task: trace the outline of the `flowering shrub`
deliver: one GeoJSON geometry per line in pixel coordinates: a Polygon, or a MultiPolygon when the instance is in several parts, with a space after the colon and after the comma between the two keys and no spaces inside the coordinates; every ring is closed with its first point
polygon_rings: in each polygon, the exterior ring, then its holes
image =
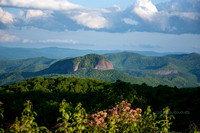
{"type": "Polygon", "coordinates": [[[111,109],[108,109],[108,112],[105,112],[101,111],[97,113],[90,115],[90,118],[89,125],[95,129],[99,131],[100,131],[103,129],[105,131],[113,132],[120,131],[134,131],[134,127],[135,129],[137,127],[137,123],[140,122],[141,118],[142,114],[141,116],[142,109],[138,108],[135,110],[131,109],[131,104],[126,102],[127,101],[123,101],[118,105],[117,105],[111,109]]]}
{"type": "Polygon", "coordinates": [[[134,109],[131,109],[131,104],[125,101],[122,101],[122,102],[111,109],[109,109],[106,111],[101,111],[93,114],[87,115],[84,110],[81,106],[81,104],[78,104],[73,115],[69,112],[70,113],[66,113],[64,109],[63,102],[61,104],[60,112],[62,112],[63,119],[63,123],[61,123],[57,124],[58,129],[57,131],[73,132],[77,131],[80,132],[84,131],[91,132],[168,132],[171,124],[170,120],[174,117],[172,116],[168,116],[169,110],[169,108],[165,108],[160,116],[161,120],[156,120],[157,116],[156,114],[151,112],[151,108],[149,106],[142,116],[142,109],[138,108],[134,109]],[[80,117],[75,117],[75,116],[79,116],[80,117]]]}
{"type": "MultiPolygon", "coordinates": [[[[58,123],[55,127],[56,129],[56,133],[66,132],[72,133],[76,132],[80,133],[85,132],[93,132],[97,133],[106,132],[163,132],[168,133],[170,128],[171,122],[170,122],[173,116],[168,116],[169,112],[170,111],[168,107],[163,109],[163,113],[158,118],[160,118],[158,121],[156,113],[152,113],[150,106],[142,115],[142,109],[138,108],[134,109],[131,109],[131,104],[125,101],[123,101],[119,104],[112,108],[105,111],[101,111],[94,114],[87,114],[81,103],[77,104],[77,105],[73,113],[66,111],[67,104],[64,99],[60,105],[59,112],[63,115],[57,119],[58,123]]],[[[16,119],[15,123],[11,125],[9,132],[27,132],[31,133],[36,132],[44,132],[48,133],[50,132],[47,128],[43,127],[39,127],[35,121],[36,112],[32,111],[32,104],[29,100],[25,104],[25,108],[22,113],[22,116],[20,120],[16,119]]],[[[3,133],[3,128],[2,131],[3,133]]]]}

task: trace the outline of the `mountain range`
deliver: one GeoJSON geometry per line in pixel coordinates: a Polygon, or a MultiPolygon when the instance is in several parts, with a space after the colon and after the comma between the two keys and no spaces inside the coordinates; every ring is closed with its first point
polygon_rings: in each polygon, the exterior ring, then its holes
{"type": "Polygon", "coordinates": [[[123,80],[130,83],[139,84],[145,83],[152,86],[163,85],[182,87],[193,87],[200,86],[200,54],[196,53],[186,54],[173,54],[162,56],[146,56],[131,52],[121,52],[119,53],[110,53],[101,55],[95,54],[89,54],[84,56],[80,56],[71,58],[70,57],[62,59],[52,59],[44,57],[31,58],[27,59],[9,60],[0,60],[0,85],[10,84],[15,82],[22,81],[29,78],[38,77],[59,77],[57,76],[68,77],[91,78],[109,81],[123,80]]]}
{"type": "MultiPolygon", "coordinates": [[[[121,50],[84,50],[65,48],[52,47],[40,48],[25,48],[1,47],[0,45],[0,59],[12,60],[21,59],[25,59],[39,57],[45,57],[53,59],[62,59],[68,57],[75,57],[82,56],[88,54],[94,53],[98,54],[115,53],[124,52],[121,50]]],[[[169,52],[165,53],[161,53],[150,51],[130,51],[128,52],[132,52],[147,56],[161,56],[171,54],[184,54],[182,53],[175,52],[171,53],[169,52]]]]}

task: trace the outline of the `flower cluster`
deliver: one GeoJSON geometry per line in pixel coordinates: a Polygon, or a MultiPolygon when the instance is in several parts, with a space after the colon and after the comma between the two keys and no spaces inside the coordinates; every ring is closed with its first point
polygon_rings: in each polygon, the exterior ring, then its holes
{"type": "Polygon", "coordinates": [[[102,111],[99,112],[91,115],[91,118],[89,122],[89,125],[93,127],[95,126],[105,128],[106,126],[109,127],[113,126],[115,127],[119,127],[120,124],[122,128],[124,125],[128,125],[127,126],[140,121],[142,109],[138,108],[135,110],[131,109],[131,104],[125,101],[123,101],[118,105],[117,105],[111,109],[110,110],[109,108],[107,113],[102,111]]]}
{"type": "Polygon", "coordinates": [[[91,127],[98,126],[96,127],[101,127],[105,128],[105,127],[107,123],[105,121],[106,116],[107,118],[107,113],[102,111],[99,112],[91,115],[90,114],[90,119],[89,124],[91,127]]]}

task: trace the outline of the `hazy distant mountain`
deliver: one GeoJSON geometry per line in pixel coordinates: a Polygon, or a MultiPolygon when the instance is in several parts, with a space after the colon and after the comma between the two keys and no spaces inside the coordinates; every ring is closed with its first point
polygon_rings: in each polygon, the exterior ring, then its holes
{"type": "MultiPolygon", "coordinates": [[[[53,59],[62,59],[68,57],[73,57],[82,56],[88,54],[94,53],[99,54],[113,53],[124,52],[120,50],[83,50],[64,48],[51,47],[45,48],[16,48],[0,47],[0,59],[10,59],[8,60],[23,59],[32,58],[44,56],[45,57],[53,59]]],[[[148,56],[161,56],[169,54],[178,54],[176,53],[160,53],[149,51],[131,51],[129,52],[133,52],[148,56]]]]}

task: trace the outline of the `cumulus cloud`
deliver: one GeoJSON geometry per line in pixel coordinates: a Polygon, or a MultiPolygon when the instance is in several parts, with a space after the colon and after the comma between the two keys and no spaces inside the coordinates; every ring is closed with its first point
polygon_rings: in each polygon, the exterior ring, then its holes
{"type": "Polygon", "coordinates": [[[81,12],[77,12],[72,15],[70,15],[70,17],[71,19],[76,21],[77,23],[85,26],[89,28],[95,29],[99,29],[108,27],[108,21],[102,16],[100,12],[96,11],[79,11],[81,12]]]}
{"type": "MultiPolygon", "coordinates": [[[[51,17],[51,13],[55,11],[57,15],[59,11],[61,14],[65,13],[64,17],[72,20],[76,22],[77,24],[82,25],[88,28],[95,29],[99,29],[108,27],[108,21],[102,16],[102,12],[104,12],[107,10],[101,10],[85,8],[79,5],[73,4],[69,2],[66,0],[0,0],[0,5],[14,7],[29,8],[33,8],[26,12],[26,18],[23,20],[27,21],[34,18],[34,20],[37,18],[41,20],[42,19],[46,18],[51,17]],[[52,12],[48,13],[50,12],[47,13],[47,9],[48,11],[52,10],[52,12]]],[[[24,12],[20,12],[21,16],[25,15],[24,14],[24,12]]],[[[51,22],[55,22],[58,20],[53,20],[51,22]]],[[[64,29],[64,25],[66,25],[67,24],[62,24],[64,29]]],[[[54,18],[58,19],[56,16],[54,18]]]]}
{"type": "Polygon", "coordinates": [[[200,33],[200,0],[175,0],[155,5],[152,4],[151,0],[136,0],[134,4],[130,6],[125,10],[122,10],[119,6],[115,5],[109,8],[103,9],[96,9],[86,8],[79,5],[73,4],[65,0],[0,0],[0,5],[10,7],[17,7],[24,8],[19,14],[19,16],[15,16],[6,11],[4,11],[0,8],[0,27],[2,27],[1,25],[11,23],[17,27],[35,27],[40,29],[44,29],[54,31],[77,30],[93,30],[111,32],[143,31],[150,32],[175,33],[175,34],[190,33],[200,33]]]}
{"type": "Polygon", "coordinates": [[[135,20],[133,20],[129,18],[125,18],[123,19],[126,24],[134,25],[138,25],[138,22],[135,20]]]}
{"type": "Polygon", "coordinates": [[[185,18],[186,19],[195,20],[199,20],[200,18],[200,13],[192,12],[177,12],[169,14],[172,16],[177,16],[184,19],[185,18]]]}
{"type": "Polygon", "coordinates": [[[157,7],[158,11],[160,14],[161,15],[156,17],[159,18],[163,18],[159,20],[161,20],[164,22],[163,25],[166,26],[166,22],[169,26],[170,25],[168,32],[177,33],[200,33],[200,1],[198,0],[174,0],[169,2],[158,4],[157,7]]]}
{"type": "Polygon", "coordinates": [[[43,9],[60,10],[70,10],[79,8],[83,8],[79,5],[73,4],[69,2],[66,0],[0,0],[0,5],[5,6],[15,7],[24,8],[30,8],[43,9]]]}
{"type": "Polygon", "coordinates": [[[39,17],[47,17],[47,14],[40,10],[28,10],[26,14],[26,18],[24,19],[28,20],[32,18],[39,17]]]}
{"type": "Polygon", "coordinates": [[[150,0],[136,0],[135,6],[133,10],[134,14],[135,13],[143,19],[145,19],[149,21],[152,21],[152,18],[158,11],[155,5],[154,6],[150,0]]]}
{"type": "Polygon", "coordinates": [[[4,11],[1,7],[0,10],[0,22],[2,22],[4,24],[10,24],[14,22],[14,16],[10,13],[6,11],[4,11]]]}
{"type": "Polygon", "coordinates": [[[113,12],[121,12],[122,11],[121,7],[117,5],[113,5],[112,7],[108,8],[107,7],[107,11],[108,13],[113,12]]]}
{"type": "Polygon", "coordinates": [[[12,42],[19,41],[19,38],[13,35],[10,35],[5,32],[6,31],[0,30],[0,42],[12,42]]]}

